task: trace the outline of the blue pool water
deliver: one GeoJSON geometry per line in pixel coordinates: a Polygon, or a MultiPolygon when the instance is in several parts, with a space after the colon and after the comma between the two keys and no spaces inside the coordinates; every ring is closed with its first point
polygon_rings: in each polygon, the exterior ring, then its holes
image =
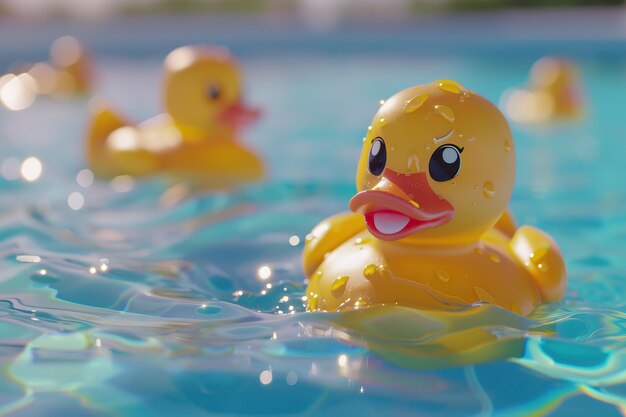
{"type": "MultiPolygon", "coordinates": [[[[42,99],[23,112],[0,111],[0,160],[37,156],[44,168],[38,181],[0,179],[0,414],[20,416],[166,416],[308,415],[413,416],[622,416],[626,411],[626,203],[623,110],[626,106],[626,63],[612,57],[622,46],[599,42],[596,54],[570,50],[579,64],[588,103],[587,114],[582,122],[535,126],[512,125],[518,152],[518,181],[511,205],[518,220],[547,230],[561,245],[569,271],[569,288],[563,304],[543,307],[528,319],[490,307],[470,307],[469,319],[402,308],[373,309],[345,314],[305,313],[302,299],[305,287],[300,258],[303,237],[319,220],[347,208],[362,137],[379,101],[412,84],[452,78],[496,102],[504,89],[524,82],[530,65],[542,50],[510,41],[475,48],[475,54],[451,49],[423,53],[407,44],[412,38],[390,36],[368,49],[369,38],[343,36],[310,39],[301,50],[290,44],[269,48],[266,41],[223,39],[241,56],[248,88],[247,100],[265,109],[261,123],[246,133],[246,141],[263,155],[271,173],[266,181],[234,191],[184,197],[184,189],[157,179],[121,183],[76,181],[83,168],[82,137],[88,114],[86,99],[63,102],[42,99]],[[487,348],[461,342],[480,332],[493,336],[487,348]],[[459,337],[459,352],[444,352],[439,341],[454,334],[459,337]],[[85,204],[77,211],[67,206],[71,193],[80,193],[85,204]],[[265,265],[273,272],[268,280],[259,279],[258,270],[265,265]],[[348,49],[340,54],[337,43],[348,49]]],[[[159,112],[160,61],[170,45],[147,45],[143,54],[119,53],[100,40],[97,93],[138,121],[159,112]]]]}

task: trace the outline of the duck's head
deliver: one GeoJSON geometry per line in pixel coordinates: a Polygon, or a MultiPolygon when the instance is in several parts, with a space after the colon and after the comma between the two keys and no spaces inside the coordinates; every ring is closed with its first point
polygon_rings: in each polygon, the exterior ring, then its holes
{"type": "Polygon", "coordinates": [[[469,242],[477,238],[495,223],[506,209],[513,189],[515,172],[515,154],[513,140],[508,124],[499,110],[486,99],[449,80],[407,88],[384,101],[376,114],[364,140],[356,177],[358,193],[349,201],[352,211],[364,214],[369,231],[380,240],[410,239],[429,244],[449,244],[469,242]]]}
{"type": "Polygon", "coordinates": [[[578,74],[577,69],[574,63],[566,58],[548,56],[540,59],[533,64],[530,73],[530,83],[532,87],[543,89],[553,90],[557,91],[566,89],[578,83],[578,74]]]}
{"type": "Polygon", "coordinates": [[[165,71],[165,110],[181,129],[200,134],[211,133],[223,129],[236,129],[249,124],[258,118],[260,112],[243,104],[241,79],[237,64],[225,48],[200,46],[186,46],[175,49],[167,56],[164,63],[165,71]]]}

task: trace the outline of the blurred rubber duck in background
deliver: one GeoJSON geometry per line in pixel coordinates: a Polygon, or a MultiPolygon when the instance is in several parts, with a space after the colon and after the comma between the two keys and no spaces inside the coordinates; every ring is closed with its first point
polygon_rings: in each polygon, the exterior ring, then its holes
{"type": "Polygon", "coordinates": [[[64,98],[87,95],[92,88],[92,60],[88,49],[75,38],[70,36],[64,36],[54,41],[50,48],[50,61],[37,63],[33,65],[26,65],[22,64],[16,65],[14,69],[0,78],[0,103],[7,109],[17,111],[30,107],[38,95],[51,96],[58,98],[64,98]]]}
{"type": "Polygon", "coordinates": [[[544,232],[530,226],[517,227],[507,208],[514,184],[515,168],[515,150],[511,131],[501,112],[489,101],[448,79],[404,89],[384,102],[376,114],[364,140],[356,175],[357,193],[349,202],[353,213],[341,213],[322,222],[307,236],[303,257],[304,270],[310,281],[306,292],[309,310],[336,311],[374,305],[395,304],[422,308],[449,309],[480,302],[490,303],[526,316],[539,304],[561,300],[566,284],[565,265],[560,251],[554,240],[544,232]]]}
{"type": "Polygon", "coordinates": [[[226,48],[203,46],[184,46],[172,51],[164,60],[164,97],[165,113],[137,125],[132,124],[103,103],[94,103],[94,114],[89,127],[86,147],[88,163],[96,175],[106,178],[122,175],[141,176],[157,174],[167,174],[187,180],[195,180],[211,187],[226,187],[239,183],[260,179],[264,174],[263,164],[257,155],[242,145],[239,140],[239,131],[259,118],[260,111],[244,105],[242,98],[242,85],[237,65],[226,48]]]}
{"type": "Polygon", "coordinates": [[[531,69],[528,85],[524,88],[506,90],[502,96],[501,104],[507,114],[512,120],[522,123],[534,123],[575,120],[581,117],[584,112],[583,97],[579,74],[574,62],[562,57],[544,57],[534,63],[531,69]]]}

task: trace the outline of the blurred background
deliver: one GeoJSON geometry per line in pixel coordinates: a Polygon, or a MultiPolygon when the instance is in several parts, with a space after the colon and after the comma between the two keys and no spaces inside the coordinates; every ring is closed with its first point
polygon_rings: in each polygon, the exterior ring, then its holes
{"type": "Polygon", "coordinates": [[[603,0],[591,2],[582,0],[403,0],[395,0],[382,3],[374,0],[334,0],[179,0],[95,0],[87,2],[76,0],[1,0],[2,10],[4,15],[17,15],[31,18],[60,17],[89,18],[100,18],[118,15],[174,13],[178,14],[199,13],[243,13],[251,15],[270,15],[288,17],[299,16],[319,24],[328,24],[346,17],[351,18],[364,18],[383,15],[392,18],[406,18],[412,15],[429,12],[442,13],[453,11],[499,10],[517,8],[543,8],[601,6],[618,6],[624,3],[618,0],[603,0]],[[310,16],[313,11],[317,16],[310,16]]]}

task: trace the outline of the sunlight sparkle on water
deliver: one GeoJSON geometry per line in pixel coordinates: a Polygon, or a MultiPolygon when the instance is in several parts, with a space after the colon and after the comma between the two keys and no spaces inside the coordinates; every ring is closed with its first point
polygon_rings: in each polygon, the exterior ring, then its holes
{"type": "Polygon", "coordinates": [[[337,359],[337,362],[340,367],[344,367],[347,366],[348,359],[347,355],[343,354],[341,355],[339,355],[337,359]]]}
{"type": "Polygon", "coordinates": [[[41,262],[41,257],[34,255],[17,255],[15,259],[19,262],[28,263],[37,263],[41,262]]]}
{"type": "Polygon", "coordinates": [[[257,273],[259,278],[263,280],[266,280],[270,278],[272,274],[272,271],[270,267],[266,265],[260,266],[257,273]]]}
{"type": "Polygon", "coordinates": [[[81,169],[83,170],[79,171],[76,177],[76,181],[79,186],[83,188],[85,188],[89,187],[93,184],[94,180],[94,175],[92,171],[88,169],[81,169]]]}
{"type": "Polygon", "coordinates": [[[266,385],[271,383],[273,378],[271,370],[265,370],[261,372],[259,377],[260,381],[263,385],[266,385]]]}
{"type": "Polygon", "coordinates": [[[29,157],[22,162],[20,169],[20,173],[23,179],[29,182],[36,181],[41,176],[43,169],[42,164],[38,158],[34,157],[29,157]]]}
{"type": "Polygon", "coordinates": [[[7,109],[14,111],[24,110],[31,106],[36,98],[37,94],[37,84],[33,77],[25,72],[16,76],[15,74],[8,74],[0,77],[0,104],[4,105],[7,109]]]}
{"type": "Polygon", "coordinates": [[[83,195],[79,192],[73,192],[68,196],[67,203],[68,205],[71,209],[76,211],[81,209],[84,205],[85,200],[84,199],[83,195]]]}

